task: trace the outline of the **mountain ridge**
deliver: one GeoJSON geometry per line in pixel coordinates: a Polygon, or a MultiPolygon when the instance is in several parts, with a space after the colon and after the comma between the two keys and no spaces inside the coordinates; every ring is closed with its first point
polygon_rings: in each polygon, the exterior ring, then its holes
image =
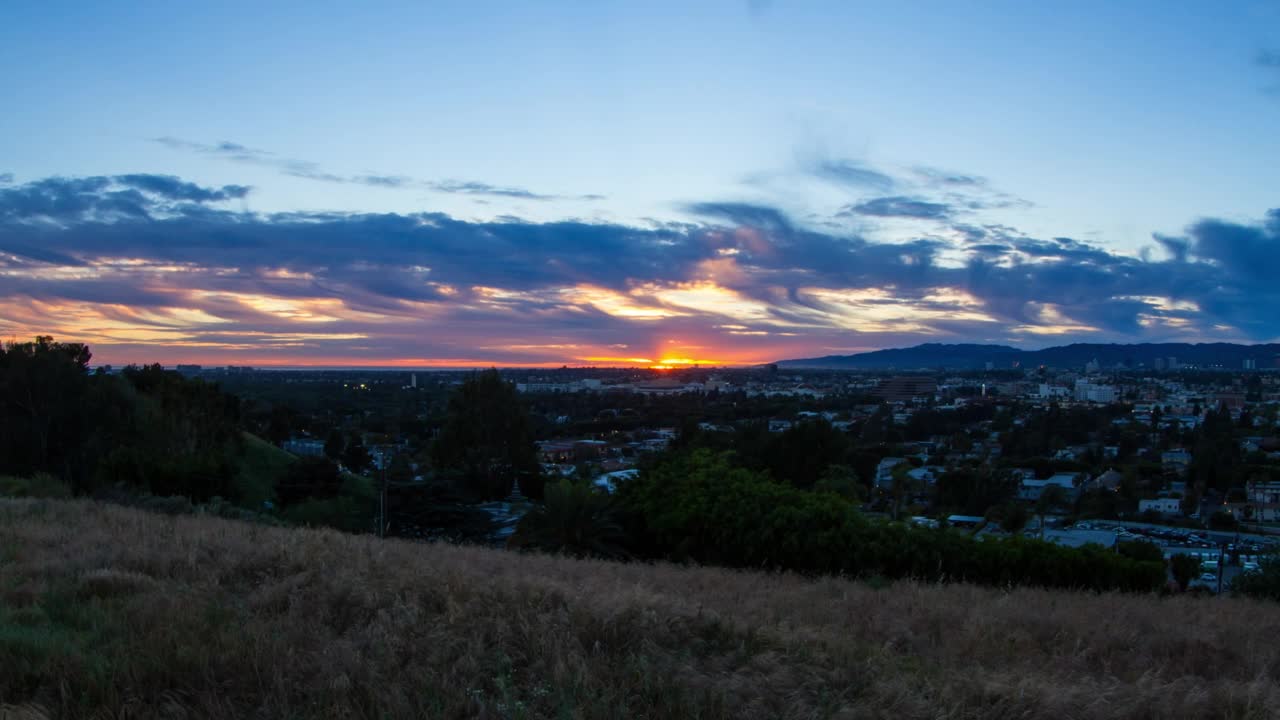
{"type": "Polygon", "coordinates": [[[1244,370],[1246,360],[1254,361],[1256,369],[1280,368],[1280,344],[1215,343],[1076,343],[1033,350],[1025,350],[1004,345],[965,343],[927,343],[904,348],[891,348],[849,355],[831,355],[819,357],[779,360],[774,364],[786,368],[843,369],[914,369],[927,368],[982,369],[991,363],[993,370],[1041,366],[1062,367],[1084,366],[1095,359],[1102,368],[1137,368],[1170,367],[1170,359],[1176,360],[1174,367],[1189,366],[1244,370]]]}

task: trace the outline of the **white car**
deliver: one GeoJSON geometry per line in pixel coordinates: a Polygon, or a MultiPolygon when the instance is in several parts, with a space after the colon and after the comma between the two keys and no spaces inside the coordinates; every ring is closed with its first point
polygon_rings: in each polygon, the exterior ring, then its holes
{"type": "Polygon", "coordinates": [[[1199,579],[1203,583],[1213,584],[1217,582],[1217,575],[1214,573],[1208,572],[1202,574],[1199,579]]]}

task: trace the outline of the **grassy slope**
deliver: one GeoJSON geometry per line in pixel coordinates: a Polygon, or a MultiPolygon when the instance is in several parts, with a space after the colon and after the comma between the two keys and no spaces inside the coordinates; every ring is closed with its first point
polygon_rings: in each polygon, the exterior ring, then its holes
{"type": "MultiPolygon", "coordinates": [[[[297,457],[286,451],[253,434],[245,432],[243,436],[243,447],[235,480],[236,487],[243,499],[242,504],[249,509],[260,510],[264,501],[273,499],[275,487],[284,476],[290,465],[298,461],[297,457]]],[[[344,471],[341,474],[345,484],[344,490],[349,494],[364,497],[372,497],[374,493],[372,479],[344,471]]]]}
{"type": "Polygon", "coordinates": [[[264,501],[273,500],[275,486],[290,465],[297,460],[293,455],[252,434],[243,433],[243,448],[235,483],[242,499],[241,504],[245,507],[261,511],[264,501]]]}
{"type": "Polygon", "coordinates": [[[0,701],[57,717],[146,716],[230,717],[735,718],[815,717],[970,718],[1266,718],[1280,708],[1280,607],[1239,600],[1205,600],[900,584],[879,591],[863,583],[658,565],[612,564],[243,524],[211,517],[161,516],[87,501],[0,500],[0,701]]]}

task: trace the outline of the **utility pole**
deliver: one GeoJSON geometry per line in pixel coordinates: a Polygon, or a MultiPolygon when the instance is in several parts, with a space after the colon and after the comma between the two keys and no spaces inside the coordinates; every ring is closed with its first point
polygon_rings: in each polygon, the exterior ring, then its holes
{"type": "Polygon", "coordinates": [[[379,498],[378,525],[377,531],[380,538],[385,537],[385,531],[387,523],[387,479],[385,466],[386,462],[381,470],[381,477],[379,498]]]}

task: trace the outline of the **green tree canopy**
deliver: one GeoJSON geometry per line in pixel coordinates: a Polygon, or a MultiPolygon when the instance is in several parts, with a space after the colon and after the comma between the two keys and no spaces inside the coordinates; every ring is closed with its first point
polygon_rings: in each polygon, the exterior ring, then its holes
{"type": "Polygon", "coordinates": [[[500,499],[510,493],[514,483],[518,479],[525,494],[537,498],[542,497],[542,481],[528,413],[513,384],[504,381],[495,368],[475,374],[464,382],[449,398],[446,420],[431,448],[432,464],[437,470],[459,474],[464,489],[482,500],[500,499]]]}

